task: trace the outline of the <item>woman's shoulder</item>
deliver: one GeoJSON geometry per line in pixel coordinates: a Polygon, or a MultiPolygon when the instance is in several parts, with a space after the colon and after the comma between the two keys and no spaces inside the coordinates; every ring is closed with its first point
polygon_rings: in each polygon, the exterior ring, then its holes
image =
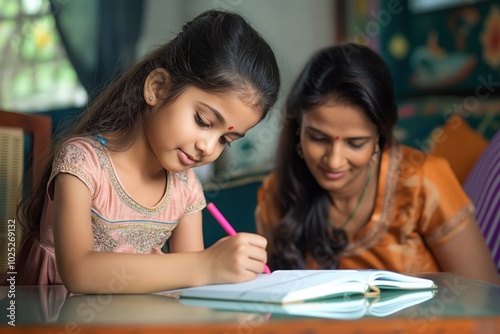
{"type": "Polygon", "coordinates": [[[276,191],[277,185],[277,175],[275,171],[273,171],[266,175],[263,180],[260,189],[267,192],[272,192],[276,191]]]}
{"type": "Polygon", "coordinates": [[[261,204],[267,202],[275,196],[276,196],[277,188],[277,177],[276,172],[272,172],[268,174],[263,178],[262,183],[258,189],[257,194],[257,198],[259,203],[261,204]]]}
{"type": "Polygon", "coordinates": [[[414,185],[416,180],[420,180],[420,183],[426,187],[431,186],[442,190],[445,189],[451,189],[454,191],[461,191],[460,185],[449,163],[445,158],[426,153],[420,150],[406,146],[401,146],[401,163],[399,176],[401,185],[414,185]]]}
{"type": "Polygon", "coordinates": [[[405,145],[399,145],[400,152],[401,156],[401,162],[407,164],[412,169],[416,171],[420,171],[424,172],[429,169],[434,170],[445,172],[451,171],[451,169],[448,162],[445,158],[427,153],[415,148],[410,147],[405,145]]]}

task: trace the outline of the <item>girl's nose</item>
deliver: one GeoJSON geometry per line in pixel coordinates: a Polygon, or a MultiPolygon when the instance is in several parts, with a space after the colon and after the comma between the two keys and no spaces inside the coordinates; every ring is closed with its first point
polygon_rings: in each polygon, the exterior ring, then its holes
{"type": "Polygon", "coordinates": [[[201,137],[196,141],[195,146],[201,153],[202,156],[211,156],[215,151],[217,147],[219,139],[219,136],[214,134],[208,134],[205,136],[201,137]]]}

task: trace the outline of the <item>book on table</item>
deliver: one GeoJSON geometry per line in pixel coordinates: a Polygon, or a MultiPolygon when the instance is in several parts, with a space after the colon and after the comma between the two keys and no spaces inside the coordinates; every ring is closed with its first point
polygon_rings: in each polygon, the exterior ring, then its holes
{"type": "Polygon", "coordinates": [[[159,293],[178,298],[194,298],[201,299],[278,304],[301,303],[308,301],[317,301],[334,298],[347,298],[346,296],[358,295],[368,297],[380,295],[384,291],[404,291],[409,292],[419,290],[432,290],[436,288],[435,283],[431,280],[383,270],[281,270],[275,271],[271,274],[259,274],[256,279],[240,283],[228,284],[217,284],[166,291],[159,293]]]}
{"type": "Polygon", "coordinates": [[[384,317],[420,304],[432,298],[435,294],[435,290],[395,290],[391,291],[385,291],[378,296],[374,297],[368,297],[358,294],[341,297],[308,301],[301,303],[290,303],[284,304],[266,303],[246,302],[197,298],[181,298],[180,302],[185,305],[196,307],[201,307],[226,311],[251,313],[265,316],[269,315],[288,318],[299,317],[308,317],[349,320],[372,316],[373,317],[384,317]]]}

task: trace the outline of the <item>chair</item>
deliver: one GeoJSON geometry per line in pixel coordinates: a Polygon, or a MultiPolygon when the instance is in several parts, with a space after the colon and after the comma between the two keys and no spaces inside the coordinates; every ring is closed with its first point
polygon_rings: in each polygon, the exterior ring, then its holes
{"type": "MultiPolygon", "coordinates": [[[[32,156],[25,159],[31,158],[31,164],[34,166],[38,166],[49,152],[52,135],[52,119],[48,116],[10,112],[0,110],[0,127],[17,129],[21,129],[23,133],[28,135],[31,142],[31,152],[27,152],[32,156]]],[[[32,185],[35,180],[32,180],[32,185]]]]}
{"type": "Polygon", "coordinates": [[[465,191],[475,206],[476,210],[476,219],[479,226],[487,243],[498,270],[500,273],[500,129],[493,137],[486,148],[482,153],[471,172],[467,178],[463,186],[465,191]]]}
{"type": "Polygon", "coordinates": [[[49,153],[52,136],[52,119],[47,116],[9,112],[0,110],[0,244],[4,246],[0,250],[0,270],[4,270],[7,264],[8,233],[16,225],[16,246],[20,244],[21,234],[20,226],[16,221],[16,209],[21,194],[31,190],[43,170],[44,160],[49,153]],[[27,180],[27,188],[23,189],[24,180],[27,180]]]}

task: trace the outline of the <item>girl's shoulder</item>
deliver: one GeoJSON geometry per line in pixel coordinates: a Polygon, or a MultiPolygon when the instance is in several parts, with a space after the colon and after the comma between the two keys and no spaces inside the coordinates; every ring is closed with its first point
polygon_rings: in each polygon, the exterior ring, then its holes
{"type": "Polygon", "coordinates": [[[77,137],[72,137],[68,138],[63,141],[62,142],[60,148],[65,147],[71,145],[76,145],[84,147],[96,147],[102,144],[100,142],[96,137],[92,136],[75,136],[77,137]]]}
{"type": "Polygon", "coordinates": [[[108,160],[106,152],[103,145],[95,138],[90,136],[84,137],[74,137],[64,140],[57,149],[54,156],[53,169],[59,170],[59,169],[63,168],[59,166],[76,166],[83,167],[86,169],[91,169],[95,168],[100,169],[103,164],[108,160]]]}
{"type": "Polygon", "coordinates": [[[48,183],[48,188],[51,189],[51,183],[59,173],[65,173],[74,175],[87,185],[93,197],[99,184],[107,162],[106,153],[100,143],[92,137],[73,137],[63,141],[57,149],[53,161],[51,174],[48,183]]]}

